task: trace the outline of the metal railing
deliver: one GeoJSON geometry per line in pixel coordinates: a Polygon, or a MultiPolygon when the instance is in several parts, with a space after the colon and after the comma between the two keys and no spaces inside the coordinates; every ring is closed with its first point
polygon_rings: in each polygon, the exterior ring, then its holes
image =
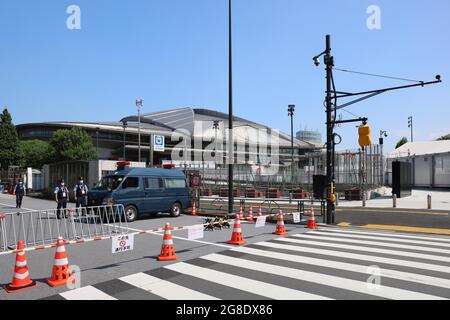
{"type": "Polygon", "coordinates": [[[104,206],[88,207],[73,209],[55,209],[30,211],[4,214],[0,216],[0,252],[15,250],[19,239],[24,242],[25,248],[51,245],[55,244],[58,237],[63,237],[65,241],[82,241],[111,236],[124,234],[128,233],[127,222],[125,216],[125,211],[123,205],[106,205],[104,206]]]}

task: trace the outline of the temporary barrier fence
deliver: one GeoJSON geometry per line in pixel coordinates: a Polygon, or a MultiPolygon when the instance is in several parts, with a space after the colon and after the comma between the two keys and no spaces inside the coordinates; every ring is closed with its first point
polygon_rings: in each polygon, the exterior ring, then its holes
{"type": "Polygon", "coordinates": [[[116,235],[120,235],[129,233],[123,205],[118,204],[112,205],[79,208],[73,209],[57,209],[29,211],[3,214],[0,218],[0,253],[8,251],[15,250],[17,244],[20,239],[24,242],[25,248],[41,248],[54,245],[59,237],[63,237],[68,242],[80,242],[99,239],[116,235]]]}

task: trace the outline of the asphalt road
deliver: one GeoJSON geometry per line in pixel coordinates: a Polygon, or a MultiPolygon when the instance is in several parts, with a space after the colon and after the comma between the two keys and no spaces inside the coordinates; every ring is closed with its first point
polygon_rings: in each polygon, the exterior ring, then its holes
{"type": "MultiPolygon", "coordinates": [[[[112,254],[111,240],[95,241],[82,244],[66,245],[70,265],[80,266],[81,271],[81,286],[99,283],[131,274],[155,269],[172,262],[160,262],[155,259],[161,251],[162,234],[145,234],[135,236],[134,251],[112,254]]],[[[0,299],[37,299],[53,295],[66,290],[66,287],[52,288],[45,283],[45,279],[50,276],[53,263],[54,249],[31,251],[27,253],[27,260],[30,274],[33,279],[38,281],[39,287],[12,294],[8,294],[0,288],[0,299]]],[[[205,232],[204,238],[200,240],[187,240],[187,231],[173,231],[174,241],[178,261],[190,260],[211,253],[230,248],[226,243],[231,237],[231,230],[227,229],[221,231],[205,232]]],[[[194,225],[203,223],[203,218],[198,216],[183,215],[177,218],[173,218],[168,215],[162,214],[157,216],[145,218],[128,224],[130,231],[163,227],[167,222],[174,226],[181,226],[194,225]]],[[[272,235],[274,224],[268,224],[264,227],[256,229],[254,225],[241,224],[244,237],[249,244],[273,239],[277,236],[272,235]]],[[[0,286],[11,282],[15,260],[15,254],[0,255],[0,286]]],[[[57,205],[53,201],[24,197],[22,211],[52,209],[57,205]]],[[[0,195],[0,214],[16,212],[14,196],[6,195],[0,195]]],[[[291,225],[288,230],[298,233],[306,232],[304,227],[291,225]]],[[[69,204],[68,208],[73,208],[75,204],[69,204]]]]}

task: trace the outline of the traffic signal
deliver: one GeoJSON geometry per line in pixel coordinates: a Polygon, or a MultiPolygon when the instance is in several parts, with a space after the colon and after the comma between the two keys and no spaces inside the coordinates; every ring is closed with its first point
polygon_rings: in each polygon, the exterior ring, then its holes
{"type": "Polygon", "coordinates": [[[358,139],[359,144],[361,147],[365,147],[371,145],[370,128],[369,126],[364,124],[365,125],[362,125],[358,128],[359,140],[358,139]]]}

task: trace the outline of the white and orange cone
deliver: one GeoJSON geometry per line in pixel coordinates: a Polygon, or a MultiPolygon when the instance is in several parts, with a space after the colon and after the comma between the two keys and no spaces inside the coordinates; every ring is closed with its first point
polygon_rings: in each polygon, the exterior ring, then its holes
{"type": "Polygon", "coordinates": [[[262,208],[263,207],[259,206],[258,213],[258,217],[262,216],[262,208]]]}
{"type": "Polygon", "coordinates": [[[244,219],[243,210],[242,203],[240,206],[239,217],[239,219],[242,220],[244,219]]]}
{"type": "Polygon", "coordinates": [[[248,221],[252,221],[252,223],[254,219],[253,214],[253,208],[251,204],[249,208],[249,213],[246,219],[248,221]]]}
{"type": "Polygon", "coordinates": [[[273,234],[281,236],[285,236],[289,234],[288,233],[285,228],[283,216],[283,214],[281,210],[279,210],[279,212],[277,216],[277,223],[275,232],[273,232],[273,234]]]}
{"type": "Polygon", "coordinates": [[[247,241],[243,240],[242,231],[240,223],[240,216],[236,217],[233,228],[233,231],[231,239],[226,243],[238,245],[242,245],[246,243],[246,242],[247,241]]]}
{"type": "Polygon", "coordinates": [[[24,251],[24,243],[20,240],[18,243],[15,266],[14,269],[14,275],[11,283],[4,286],[5,291],[8,293],[12,293],[16,292],[30,288],[36,287],[37,285],[36,281],[31,280],[28,269],[25,252],[24,251]]]}
{"type": "Polygon", "coordinates": [[[163,238],[163,242],[160,255],[157,258],[157,260],[162,261],[176,260],[177,258],[175,252],[172,236],[171,231],[173,229],[168,222],[163,230],[165,230],[163,238]]]}
{"type": "Polygon", "coordinates": [[[67,253],[64,245],[64,241],[62,237],[58,237],[56,245],[56,249],[52,271],[51,279],[47,279],[48,284],[53,287],[64,285],[68,282],[74,283],[75,279],[72,276],[69,271],[69,266],[67,253]]]}
{"type": "Polygon", "coordinates": [[[192,207],[192,211],[191,215],[194,216],[196,216],[196,210],[195,201],[193,201],[192,207]]]}
{"type": "Polygon", "coordinates": [[[311,229],[317,229],[317,227],[314,214],[314,209],[315,208],[311,207],[309,219],[307,224],[306,228],[311,229]]]}

